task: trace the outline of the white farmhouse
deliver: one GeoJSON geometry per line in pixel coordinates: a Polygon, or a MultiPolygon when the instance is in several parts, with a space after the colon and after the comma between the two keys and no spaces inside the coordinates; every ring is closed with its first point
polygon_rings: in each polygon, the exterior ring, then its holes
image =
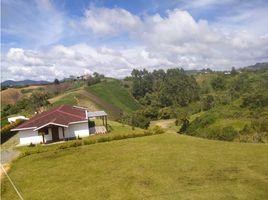
{"type": "Polygon", "coordinates": [[[31,143],[36,144],[42,143],[43,144],[69,139],[81,137],[86,137],[91,134],[100,133],[107,133],[107,114],[103,111],[93,112],[89,112],[84,108],[73,106],[62,105],[51,110],[36,115],[27,121],[12,130],[13,131],[18,131],[19,136],[21,145],[26,145],[31,143]],[[103,122],[103,126],[93,127],[90,128],[88,123],[90,118],[95,118],[97,117],[102,118],[103,122]]]}

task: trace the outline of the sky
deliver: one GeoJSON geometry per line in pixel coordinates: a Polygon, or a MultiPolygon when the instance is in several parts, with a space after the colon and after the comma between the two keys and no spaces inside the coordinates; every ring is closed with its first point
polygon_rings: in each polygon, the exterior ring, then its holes
{"type": "Polygon", "coordinates": [[[186,0],[91,0],[1,0],[1,77],[2,81],[10,79],[15,80],[46,80],[51,81],[56,78],[61,79],[72,75],[76,76],[96,72],[112,77],[121,78],[129,75],[133,69],[141,69],[145,68],[150,71],[157,69],[165,69],[177,67],[181,67],[187,70],[194,69],[210,68],[214,70],[229,70],[233,65],[237,68],[254,64],[258,62],[268,62],[268,0],[262,0],[194,0],[190,1],[186,0]]]}

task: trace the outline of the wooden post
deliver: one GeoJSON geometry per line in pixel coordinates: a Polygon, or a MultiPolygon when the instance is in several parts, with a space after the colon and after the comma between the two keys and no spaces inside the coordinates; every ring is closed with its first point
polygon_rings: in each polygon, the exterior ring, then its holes
{"type": "Polygon", "coordinates": [[[45,144],[44,135],[43,131],[42,134],[43,144],[45,144]]]}
{"type": "Polygon", "coordinates": [[[101,119],[102,117],[103,127],[104,125],[104,117],[102,115],[101,119]]]}
{"type": "Polygon", "coordinates": [[[108,133],[108,127],[107,120],[107,116],[105,116],[105,126],[108,133]]]}
{"type": "Polygon", "coordinates": [[[65,139],[64,127],[62,127],[63,139],[64,141],[65,139]]]}

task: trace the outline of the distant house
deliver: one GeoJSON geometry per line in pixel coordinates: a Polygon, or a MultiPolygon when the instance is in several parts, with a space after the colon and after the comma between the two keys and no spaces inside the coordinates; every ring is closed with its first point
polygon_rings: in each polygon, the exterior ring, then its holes
{"type": "Polygon", "coordinates": [[[11,123],[17,122],[15,121],[19,119],[25,120],[27,120],[30,119],[25,117],[25,116],[14,116],[16,117],[12,117],[8,118],[8,122],[11,123]]]}
{"type": "Polygon", "coordinates": [[[63,105],[50,110],[36,115],[27,121],[12,130],[13,131],[18,131],[19,136],[21,145],[26,145],[31,143],[35,144],[44,143],[42,144],[48,143],[75,138],[82,137],[86,137],[92,134],[101,133],[107,133],[107,114],[103,111],[92,112],[88,112],[85,108],[72,106],[63,105]],[[89,119],[100,118],[102,119],[102,125],[89,127],[89,119]]]}

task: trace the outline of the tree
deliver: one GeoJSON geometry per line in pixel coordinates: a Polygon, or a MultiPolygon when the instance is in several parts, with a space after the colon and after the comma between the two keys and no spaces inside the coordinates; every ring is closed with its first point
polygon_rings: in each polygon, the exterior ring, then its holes
{"type": "Polygon", "coordinates": [[[238,73],[235,68],[236,67],[232,67],[231,71],[231,75],[234,76],[238,74],[238,73]]]}
{"type": "Polygon", "coordinates": [[[34,91],[30,97],[31,107],[32,109],[36,111],[40,111],[41,107],[45,106],[50,104],[48,100],[49,96],[48,93],[40,91],[34,91]]]}
{"type": "Polygon", "coordinates": [[[186,118],[182,118],[181,121],[182,121],[182,125],[179,131],[181,133],[185,132],[189,126],[190,124],[189,120],[186,118]]]}
{"type": "Polygon", "coordinates": [[[55,79],[54,82],[55,85],[59,85],[60,83],[58,79],[55,79]]]}
{"type": "Polygon", "coordinates": [[[222,76],[218,76],[211,81],[211,85],[214,90],[221,90],[225,89],[226,82],[225,81],[224,77],[222,76]]]}
{"type": "Polygon", "coordinates": [[[206,111],[211,109],[214,105],[214,97],[211,95],[207,95],[205,98],[204,97],[202,102],[203,104],[203,110],[205,110],[206,111]]]}
{"type": "Polygon", "coordinates": [[[138,111],[136,112],[132,115],[131,122],[132,125],[138,127],[142,128],[146,128],[147,129],[149,127],[150,123],[150,119],[146,118],[141,112],[138,111]]]}

